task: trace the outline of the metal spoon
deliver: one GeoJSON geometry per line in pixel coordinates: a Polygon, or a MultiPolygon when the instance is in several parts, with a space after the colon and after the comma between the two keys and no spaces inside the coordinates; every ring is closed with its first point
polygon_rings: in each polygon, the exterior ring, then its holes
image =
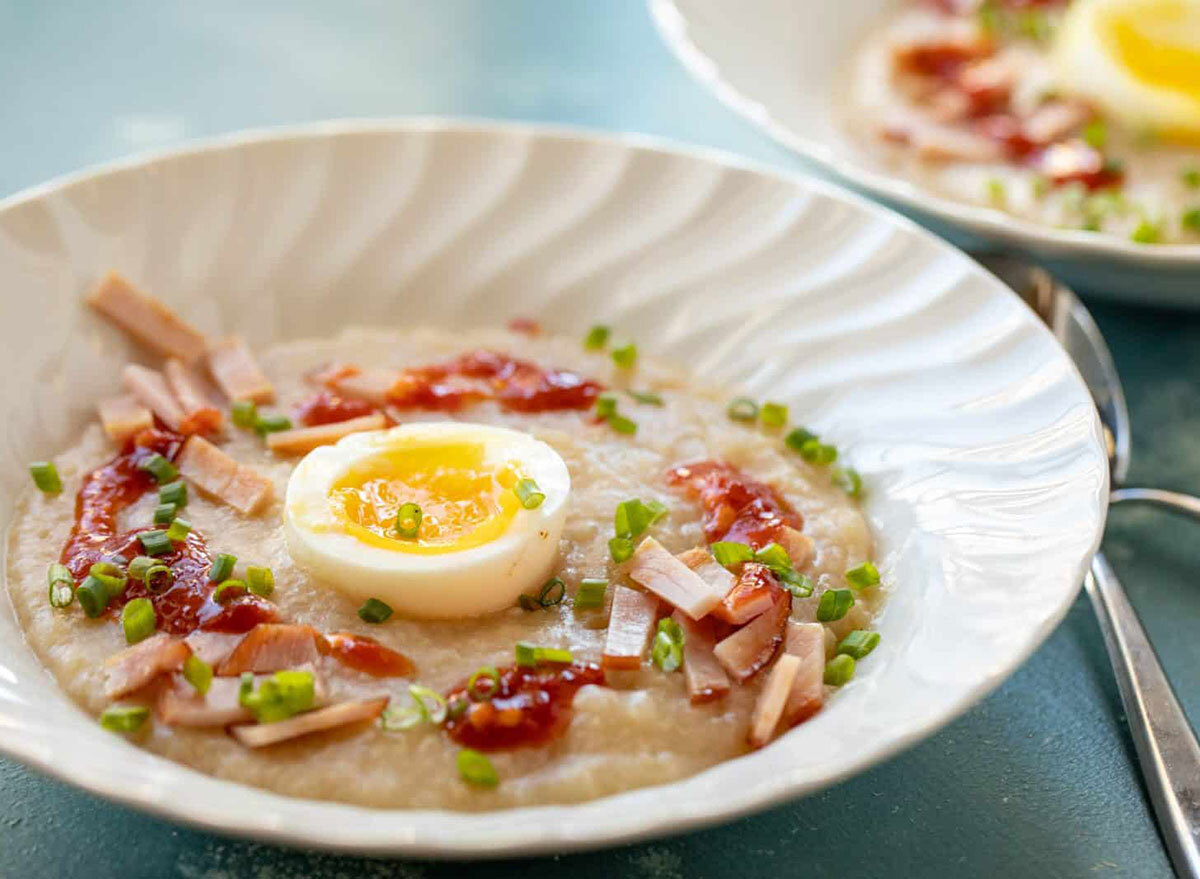
{"type": "MultiPolygon", "coordinates": [[[[1084,585],[1096,613],[1119,688],[1145,783],[1174,869],[1179,876],[1200,877],[1200,746],[1126,593],[1101,552],[1096,554],[1084,585]]],[[[1130,455],[1130,429],[1124,394],[1111,355],[1095,322],[1076,296],[1041,269],[1009,258],[987,256],[979,260],[1015,290],[1048,325],[1078,367],[1096,403],[1106,435],[1112,487],[1110,503],[1137,502],[1153,504],[1200,519],[1200,498],[1162,490],[1122,487],[1128,468],[1130,455]]]]}

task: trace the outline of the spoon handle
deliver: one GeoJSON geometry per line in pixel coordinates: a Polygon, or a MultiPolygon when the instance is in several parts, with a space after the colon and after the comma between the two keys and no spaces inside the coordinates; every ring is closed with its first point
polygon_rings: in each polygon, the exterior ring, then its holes
{"type": "Polygon", "coordinates": [[[1112,491],[1110,503],[1139,503],[1153,505],[1200,520],[1200,497],[1162,489],[1144,488],[1120,488],[1112,491]]]}
{"type": "Polygon", "coordinates": [[[1173,866],[1180,877],[1200,877],[1200,745],[1167,679],[1148,638],[1120,582],[1102,554],[1096,554],[1084,585],[1095,609],[1114,670],[1147,789],[1173,866]]]}

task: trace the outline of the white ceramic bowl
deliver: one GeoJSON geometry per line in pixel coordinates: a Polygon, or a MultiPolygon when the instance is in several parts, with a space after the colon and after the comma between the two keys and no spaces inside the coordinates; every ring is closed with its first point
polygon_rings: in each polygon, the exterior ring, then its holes
{"type": "Polygon", "coordinates": [[[62,695],[23,642],[7,597],[0,603],[0,750],[100,795],[204,828],[312,847],[441,857],[563,851],[674,831],[730,817],[812,791],[861,770],[929,734],[976,702],[1021,663],[1065,614],[1100,535],[1107,498],[1107,469],[1094,408],[1072,365],[1040,323],[1008,290],[963,255],[907,221],[826,184],[756,169],[724,155],[664,148],[641,138],[428,121],[330,124],[238,136],[76,175],[0,202],[1,347],[9,353],[0,407],[6,441],[0,457],[0,525],[9,526],[16,494],[29,489],[26,463],[60,450],[91,414],[93,396],[116,386],[125,351],[104,349],[80,297],[103,272],[115,266],[163,298],[206,331],[252,327],[255,343],[328,333],[342,323],[431,322],[455,326],[495,324],[515,315],[535,316],[552,330],[577,334],[594,322],[609,322],[656,353],[692,364],[697,374],[787,401],[865,474],[869,515],[894,592],[880,622],[883,644],[824,712],[765,749],[676,783],[572,806],[480,814],[374,810],[284,797],[201,775],[108,734],[62,695]]]}
{"type": "Polygon", "coordinates": [[[651,13],[663,38],[692,75],[728,105],[778,141],[862,191],[884,199],[963,246],[981,249],[1007,248],[1023,251],[1083,291],[1144,302],[1200,307],[1200,244],[1139,245],[1118,237],[1049,227],[1017,218],[1002,211],[948,199],[891,174],[867,160],[838,123],[834,100],[854,47],[897,5],[898,0],[667,0],[648,0],[651,13]]]}

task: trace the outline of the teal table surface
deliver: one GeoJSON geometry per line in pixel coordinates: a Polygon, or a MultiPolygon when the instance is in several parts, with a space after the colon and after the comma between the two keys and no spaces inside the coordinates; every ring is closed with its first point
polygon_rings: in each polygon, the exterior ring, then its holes
{"type": "MultiPolygon", "coordinates": [[[[689,79],[661,44],[639,0],[354,0],[245,3],[154,0],[118,3],[8,0],[0,5],[0,197],[83,166],[187,139],[245,128],[335,117],[429,114],[524,119],[646,133],[713,146],[796,170],[797,161],[744,124],[689,79]]],[[[867,876],[1162,876],[1170,873],[1139,777],[1126,724],[1096,623],[1082,598],[1042,648],[1000,689],[937,735],[894,759],[823,793],[734,823],[685,836],[589,854],[473,865],[356,859],[293,851],[207,835],[118,807],[0,759],[0,877],[143,877],[313,879],[471,875],[536,877],[867,876]]],[[[1200,492],[1200,316],[1093,303],[1127,385],[1135,428],[1134,480],[1200,492]]],[[[1104,544],[1153,638],[1187,711],[1200,719],[1200,531],[1156,513],[1116,510],[1104,544]]]]}

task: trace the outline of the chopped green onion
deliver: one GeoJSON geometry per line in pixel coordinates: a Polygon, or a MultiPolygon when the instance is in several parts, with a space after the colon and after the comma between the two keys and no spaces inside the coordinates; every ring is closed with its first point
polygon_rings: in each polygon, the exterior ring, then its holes
{"type": "Polygon", "coordinates": [[[818,440],[818,436],[805,428],[801,427],[797,427],[790,431],[785,438],[785,444],[794,452],[801,453],[805,445],[811,441],[818,440]]]}
{"type": "Polygon", "coordinates": [[[484,701],[490,698],[498,692],[500,687],[500,676],[498,670],[493,666],[483,666],[476,670],[468,680],[466,689],[468,697],[474,701],[484,701]],[[486,682],[486,685],[481,687],[481,682],[486,682]]]}
{"type": "Polygon", "coordinates": [[[635,539],[668,513],[668,509],[661,501],[653,500],[646,502],[636,498],[619,503],[614,518],[614,531],[617,537],[635,539]]]}
{"type": "Polygon", "coordinates": [[[170,483],[178,477],[178,470],[169,460],[159,453],[153,453],[139,463],[138,468],[143,471],[149,473],[161,484],[170,483]]]}
{"type": "Polygon", "coordinates": [[[74,590],[75,586],[74,579],[66,566],[59,563],[52,563],[48,569],[48,595],[51,606],[57,608],[64,608],[70,605],[74,599],[74,590]]]}
{"type": "Polygon", "coordinates": [[[254,431],[261,436],[271,433],[283,431],[291,429],[293,425],[291,419],[283,415],[272,415],[266,416],[258,415],[254,422],[254,431]]]}
{"type": "Polygon", "coordinates": [[[860,660],[872,652],[880,641],[880,633],[864,630],[854,630],[849,633],[838,643],[836,653],[850,656],[856,660],[860,660]]]}
{"type": "Polygon", "coordinates": [[[615,394],[607,393],[598,396],[596,400],[596,413],[598,417],[605,419],[617,413],[618,399],[615,394]]]}
{"type": "Polygon", "coordinates": [[[139,533],[138,539],[145,553],[151,556],[157,556],[172,551],[171,542],[165,530],[152,530],[139,533]]]}
{"type": "Polygon", "coordinates": [[[1051,184],[1048,178],[1040,174],[1036,174],[1031,178],[1030,188],[1032,196],[1036,199],[1044,198],[1050,192],[1051,184]]]}
{"type": "Polygon", "coordinates": [[[1181,179],[1185,186],[1195,189],[1200,188],[1200,167],[1190,167],[1181,172],[1181,179]]]}
{"type": "Polygon", "coordinates": [[[790,569],[792,565],[791,559],[785,549],[777,543],[772,542],[754,553],[755,560],[772,568],[790,569]]]}
{"type": "Polygon", "coordinates": [[[129,562],[127,571],[129,578],[136,580],[144,580],[146,574],[154,565],[158,564],[155,559],[144,555],[139,555],[129,562]]]}
{"type": "Polygon", "coordinates": [[[456,759],[457,768],[462,779],[468,783],[476,786],[492,788],[498,785],[499,777],[490,759],[484,754],[474,749],[464,748],[458,752],[456,759]]]}
{"type": "Polygon", "coordinates": [[[573,604],[574,610],[585,610],[599,608],[604,605],[608,583],[608,579],[594,578],[584,578],[580,582],[573,604]]]}
{"type": "Polygon", "coordinates": [[[534,647],[534,657],[536,662],[544,662],[568,664],[573,661],[573,655],[569,650],[560,648],[540,647],[534,647]]]}
{"type": "Polygon", "coordinates": [[[787,422],[788,418],[788,407],[783,404],[772,402],[764,402],[761,407],[759,413],[759,420],[762,425],[769,428],[776,428],[784,426],[787,422]]]}
{"type": "Polygon", "coordinates": [[[684,634],[678,622],[670,617],[665,617],[659,621],[651,652],[652,662],[665,672],[671,672],[676,670],[682,665],[683,657],[684,634]]]}
{"type": "Polygon", "coordinates": [[[585,338],[584,343],[585,348],[592,350],[602,350],[607,344],[611,335],[611,327],[604,325],[595,325],[590,329],[585,338]]]}
{"type": "Polygon", "coordinates": [[[34,462],[29,465],[30,473],[37,488],[45,494],[56,494],[61,493],[62,489],[61,479],[53,462],[34,462]]]}
{"type": "Polygon", "coordinates": [[[268,567],[254,566],[248,566],[246,570],[246,580],[249,591],[254,594],[266,598],[272,595],[274,588],[274,578],[272,569],[268,567]]]}
{"type": "Polygon", "coordinates": [[[987,194],[988,200],[991,205],[998,208],[1003,208],[1007,203],[1007,188],[1004,182],[997,178],[989,178],[986,182],[987,194]]]}
{"type": "Polygon", "coordinates": [[[113,732],[124,733],[134,732],[141,728],[149,716],[149,708],[142,706],[113,706],[106,709],[101,715],[99,721],[101,726],[105,729],[113,732]]]}
{"type": "Polygon", "coordinates": [[[389,708],[380,716],[380,724],[383,729],[389,731],[405,731],[427,722],[437,725],[442,723],[448,715],[448,704],[444,696],[429,688],[414,684],[409,686],[409,692],[412,704],[402,709],[389,708]]]}
{"type": "Polygon", "coordinates": [[[619,564],[629,559],[635,550],[632,539],[620,537],[613,537],[608,542],[611,557],[613,561],[619,564]]]}
{"type": "Polygon", "coordinates": [[[513,488],[523,508],[530,510],[540,507],[545,499],[545,495],[532,478],[526,477],[519,480],[513,488]]]}
{"type": "Polygon", "coordinates": [[[1017,11],[1016,18],[1018,33],[1034,41],[1043,42],[1049,38],[1052,29],[1050,19],[1043,11],[1027,7],[1017,11]]]}
{"type": "Polygon", "coordinates": [[[98,618],[107,607],[111,597],[107,589],[102,582],[89,574],[76,589],[75,595],[88,618],[98,618]]]}
{"type": "Polygon", "coordinates": [[[389,605],[382,601],[375,598],[370,598],[358,609],[358,616],[365,622],[373,624],[379,624],[384,622],[393,615],[393,610],[389,605]]]}
{"type": "Polygon", "coordinates": [[[821,443],[816,438],[805,442],[800,451],[801,458],[810,463],[820,465],[826,465],[834,462],[837,458],[838,452],[835,446],[821,443]]]}
{"type": "Polygon", "coordinates": [[[875,586],[880,583],[880,575],[875,565],[869,561],[865,561],[860,565],[845,572],[845,577],[850,586],[857,589],[863,589],[875,586]]]}
{"type": "Polygon", "coordinates": [[[1186,228],[1196,232],[1200,232],[1200,206],[1186,210],[1181,217],[1181,225],[1186,228]]]}
{"type": "Polygon", "coordinates": [[[637,346],[633,343],[629,343],[621,347],[612,349],[611,354],[613,361],[618,367],[625,368],[630,368],[636,363],[637,357],[637,346]]]}
{"type": "Polygon", "coordinates": [[[167,538],[172,542],[182,542],[187,538],[193,527],[189,521],[181,518],[177,518],[171,522],[166,532],[167,538]]]}
{"type": "Polygon", "coordinates": [[[296,670],[277,671],[255,690],[253,673],[243,673],[239,690],[239,704],[249,709],[259,723],[269,723],[282,721],[311,708],[315,701],[315,680],[312,672],[296,670]]]}
{"type": "Polygon", "coordinates": [[[637,423],[630,419],[617,413],[609,414],[605,419],[606,423],[615,431],[622,434],[629,435],[635,434],[637,430],[637,423]]]}
{"type": "Polygon", "coordinates": [[[565,585],[562,579],[556,576],[550,579],[543,584],[538,596],[520,595],[519,605],[526,610],[532,610],[548,608],[560,604],[563,600],[565,593],[565,585]]]}
{"type": "Polygon", "coordinates": [[[817,610],[817,620],[821,622],[830,622],[842,619],[854,604],[853,593],[848,589],[835,589],[825,591],[821,596],[817,610]]]}
{"type": "Polygon", "coordinates": [[[184,679],[202,696],[210,689],[214,674],[213,667],[192,653],[185,661],[182,670],[184,679]]]}
{"type": "Polygon", "coordinates": [[[515,661],[517,666],[535,666],[537,662],[537,648],[534,646],[525,642],[518,642],[515,646],[515,661]]]}
{"type": "Polygon", "coordinates": [[[730,541],[717,541],[710,546],[710,551],[717,562],[726,568],[749,561],[753,560],[755,556],[754,550],[748,545],[743,543],[730,541]]]}
{"type": "Polygon", "coordinates": [[[420,506],[411,502],[406,502],[400,506],[394,527],[395,534],[404,539],[412,540],[418,537],[423,516],[420,506]]]}
{"type": "Polygon", "coordinates": [[[1162,230],[1160,225],[1147,220],[1142,220],[1129,236],[1134,243],[1149,244],[1160,243],[1162,236],[1162,230]]]}
{"type": "Polygon", "coordinates": [[[238,400],[233,403],[232,408],[232,420],[235,426],[245,429],[250,429],[255,427],[258,419],[257,408],[255,402],[248,400],[238,400]]]}
{"type": "Polygon", "coordinates": [[[169,525],[175,518],[178,508],[176,504],[172,503],[161,503],[156,506],[153,515],[153,520],[154,524],[163,525],[169,525]]]}
{"type": "Polygon", "coordinates": [[[172,586],[174,579],[174,574],[171,568],[164,564],[157,563],[152,565],[145,571],[143,579],[146,590],[152,594],[161,594],[172,586]]]}
{"type": "Polygon", "coordinates": [[[800,598],[806,598],[811,596],[814,588],[812,581],[808,576],[791,568],[774,570],[774,572],[783,586],[794,596],[800,598]]]}
{"type": "Polygon", "coordinates": [[[209,570],[208,581],[218,583],[230,578],[237,560],[237,557],[231,554],[225,553],[219,553],[209,570]]]}
{"type": "Polygon", "coordinates": [[[153,605],[149,599],[144,597],[140,597],[131,600],[122,608],[121,621],[127,644],[136,644],[153,634],[156,628],[156,615],[153,605]]]}
{"type": "Polygon", "coordinates": [[[662,406],[664,403],[663,398],[657,393],[645,391],[627,390],[626,393],[637,402],[644,405],[662,406]]]}
{"type": "Polygon", "coordinates": [[[858,499],[862,497],[863,485],[860,474],[852,468],[845,468],[840,467],[832,469],[831,478],[832,483],[852,498],[858,499]]]}
{"type": "Polygon", "coordinates": [[[753,422],[757,420],[759,413],[759,409],[758,405],[754,400],[747,397],[738,397],[731,401],[727,407],[726,412],[728,417],[732,420],[746,422],[753,422]]]}
{"type": "Polygon", "coordinates": [[[847,654],[839,654],[826,664],[823,679],[825,684],[832,686],[841,686],[845,684],[853,677],[855,670],[855,660],[847,654]]]}
{"type": "Polygon", "coordinates": [[[1082,138],[1087,144],[1097,150],[1103,150],[1106,145],[1108,133],[1105,123],[1101,120],[1093,120],[1086,125],[1082,132],[1082,138]]]}
{"type": "Polygon", "coordinates": [[[246,590],[246,586],[245,582],[239,579],[227,579],[218,585],[211,595],[212,600],[219,605],[245,594],[246,590]]]}
{"type": "Polygon", "coordinates": [[[187,489],[187,484],[181,479],[162,486],[159,491],[159,499],[161,504],[174,504],[177,508],[181,508],[187,505],[188,498],[187,489]]]}
{"type": "Polygon", "coordinates": [[[456,697],[448,701],[446,717],[451,720],[456,719],[464,715],[469,708],[470,703],[468,699],[463,697],[456,697]]]}
{"type": "Polygon", "coordinates": [[[116,564],[109,562],[99,562],[92,565],[89,570],[89,575],[102,584],[111,596],[121,595],[125,590],[128,581],[125,574],[116,564]]]}

